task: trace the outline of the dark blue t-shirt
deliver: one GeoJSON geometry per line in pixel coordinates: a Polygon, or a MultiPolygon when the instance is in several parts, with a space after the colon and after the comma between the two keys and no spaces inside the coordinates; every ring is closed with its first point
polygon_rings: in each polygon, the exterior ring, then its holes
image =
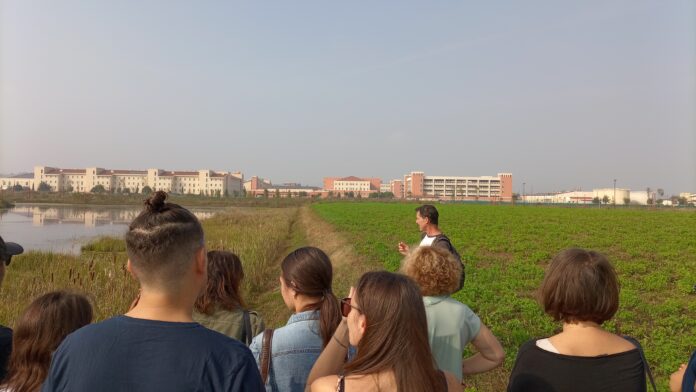
{"type": "Polygon", "coordinates": [[[683,380],[682,387],[683,392],[689,392],[693,391],[696,383],[696,350],[692,354],[692,355],[685,371],[683,380]]]}
{"type": "Polygon", "coordinates": [[[7,373],[7,367],[9,359],[12,349],[12,330],[9,328],[0,325],[0,382],[4,379],[7,373]]]}
{"type": "Polygon", "coordinates": [[[42,391],[203,391],[263,391],[259,372],[250,350],[240,342],[194,323],[169,322],[138,319],[125,316],[118,316],[105,321],[84,327],[69,335],[58,348],[53,357],[48,377],[42,387],[42,391]]]}

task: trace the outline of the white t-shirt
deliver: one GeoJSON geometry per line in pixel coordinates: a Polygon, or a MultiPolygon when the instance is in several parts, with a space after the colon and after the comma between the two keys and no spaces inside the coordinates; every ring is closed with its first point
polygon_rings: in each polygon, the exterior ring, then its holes
{"type": "Polygon", "coordinates": [[[560,354],[556,347],[552,344],[548,338],[544,338],[546,339],[540,339],[536,341],[536,346],[546,351],[552,352],[553,353],[560,354]]]}
{"type": "Polygon", "coordinates": [[[427,236],[424,236],[419,246],[431,246],[437,236],[434,236],[430,237],[426,235],[427,236]]]}

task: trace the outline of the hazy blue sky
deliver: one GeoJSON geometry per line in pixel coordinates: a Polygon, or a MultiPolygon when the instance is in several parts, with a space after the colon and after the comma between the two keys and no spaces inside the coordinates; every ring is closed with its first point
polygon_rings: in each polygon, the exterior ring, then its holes
{"type": "Polygon", "coordinates": [[[611,186],[615,177],[619,186],[637,189],[664,187],[668,194],[696,190],[696,8],[694,0],[616,1],[284,1],[62,1],[0,0],[0,173],[28,171],[36,164],[64,167],[146,168],[239,170],[273,180],[320,184],[323,176],[376,176],[389,181],[413,170],[442,175],[492,175],[512,171],[517,192],[526,181],[527,192],[611,186]]]}

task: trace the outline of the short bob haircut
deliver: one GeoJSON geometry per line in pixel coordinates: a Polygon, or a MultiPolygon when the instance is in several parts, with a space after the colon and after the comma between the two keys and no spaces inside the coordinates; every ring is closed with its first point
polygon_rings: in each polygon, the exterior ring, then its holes
{"type": "Polygon", "coordinates": [[[620,289],[616,273],[613,267],[604,255],[594,251],[577,248],[572,248],[561,251],[554,257],[548,268],[539,293],[540,301],[546,313],[550,315],[554,320],[569,323],[584,321],[589,321],[601,324],[613,317],[618,310],[620,289]]]}
{"type": "Polygon", "coordinates": [[[460,262],[448,251],[434,247],[428,246],[423,246],[417,248],[407,256],[404,260],[400,271],[414,280],[418,285],[423,296],[433,296],[448,295],[454,292],[459,288],[462,272],[462,267],[460,262]]]}

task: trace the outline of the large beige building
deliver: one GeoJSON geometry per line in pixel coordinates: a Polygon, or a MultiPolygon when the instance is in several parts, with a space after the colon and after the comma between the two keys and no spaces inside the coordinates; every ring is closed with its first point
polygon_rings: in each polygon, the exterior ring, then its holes
{"type": "Polygon", "coordinates": [[[369,197],[370,194],[380,192],[381,188],[381,179],[377,178],[361,178],[354,176],[350,176],[346,177],[325,177],[323,180],[323,190],[327,192],[332,192],[333,195],[338,195],[350,193],[364,197],[369,197]]]}
{"type": "Polygon", "coordinates": [[[242,192],[243,176],[240,172],[216,172],[211,170],[185,171],[166,171],[161,169],[135,170],[112,170],[94,167],[83,169],[64,169],[42,166],[35,166],[33,176],[27,175],[0,178],[0,189],[8,189],[18,185],[29,189],[38,190],[43,182],[54,192],[90,192],[99,185],[109,192],[141,193],[144,187],[148,187],[154,191],[161,190],[171,193],[216,196],[231,195],[242,192]]]}

